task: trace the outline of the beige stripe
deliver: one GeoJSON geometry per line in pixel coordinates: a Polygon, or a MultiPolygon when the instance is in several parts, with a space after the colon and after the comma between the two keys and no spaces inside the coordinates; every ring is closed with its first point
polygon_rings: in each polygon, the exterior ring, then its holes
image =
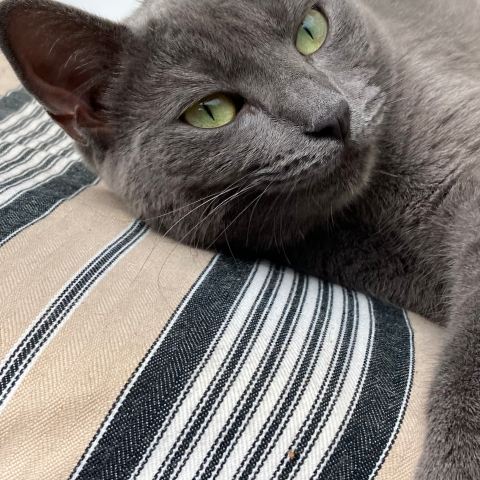
{"type": "MultiPolygon", "coordinates": [[[[207,265],[213,255],[205,252],[196,252],[185,246],[177,246],[154,233],[150,233],[116,265],[86,298],[39,358],[0,417],[0,480],[39,480],[66,479],[71,472],[133,371],[154,341],[181,300],[207,265]]],[[[85,225],[76,223],[71,227],[74,232],[70,241],[85,236],[85,225]]],[[[117,217],[120,211],[102,206],[102,211],[117,217]]],[[[73,212],[87,212],[75,199],[73,212]]]]}
{"type": "Polygon", "coordinates": [[[4,95],[6,93],[10,90],[17,88],[21,84],[10,66],[8,62],[2,53],[0,53],[0,95],[4,95]]]}
{"type": "Polygon", "coordinates": [[[44,219],[26,229],[0,248],[0,276],[1,280],[0,297],[0,359],[3,359],[22,333],[32,323],[49,301],[79,269],[83,267],[94,255],[126,228],[132,220],[121,204],[107,189],[103,184],[85,190],[74,200],[67,201],[44,219]],[[97,211],[101,204],[111,207],[101,212],[97,211]]]}
{"type": "Polygon", "coordinates": [[[429,387],[434,375],[440,353],[445,340],[445,329],[412,313],[408,313],[414,333],[415,341],[415,362],[414,381],[406,413],[398,436],[384,464],[375,480],[413,480],[416,466],[419,460],[426,431],[426,418],[425,413],[429,387]]]}

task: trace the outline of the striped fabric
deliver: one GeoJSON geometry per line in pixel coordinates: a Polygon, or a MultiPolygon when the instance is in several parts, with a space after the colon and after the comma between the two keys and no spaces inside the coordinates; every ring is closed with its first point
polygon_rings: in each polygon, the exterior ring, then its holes
{"type": "Polygon", "coordinates": [[[374,477],[393,441],[403,417],[411,386],[413,369],[413,343],[409,321],[401,311],[386,307],[363,296],[268,264],[235,264],[232,259],[216,256],[196,283],[130,380],[72,475],[70,479],[160,479],[335,478],[367,479],[374,477]],[[375,418],[359,418],[359,412],[371,410],[382,412],[375,418]],[[388,377],[379,375],[386,361],[393,369],[388,377]],[[149,408],[135,408],[139,403],[149,408]]]}
{"type": "Polygon", "coordinates": [[[61,129],[51,121],[43,109],[22,89],[18,89],[0,98],[0,201],[0,246],[22,230],[44,217],[65,200],[74,196],[87,187],[97,182],[97,178],[80,163],[79,155],[73,151],[72,143],[61,129]]]}
{"type": "Polygon", "coordinates": [[[425,432],[424,411],[428,386],[443,339],[443,331],[416,316],[338,286],[263,261],[246,262],[177,245],[149,230],[144,223],[132,219],[116,197],[80,162],[68,139],[21,87],[0,98],[0,376],[0,480],[62,480],[352,479],[411,480],[425,432]]]}

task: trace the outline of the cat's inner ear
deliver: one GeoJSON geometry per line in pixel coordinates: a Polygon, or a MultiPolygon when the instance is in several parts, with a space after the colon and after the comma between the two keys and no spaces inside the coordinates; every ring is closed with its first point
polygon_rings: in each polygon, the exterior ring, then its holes
{"type": "Polygon", "coordinates": [[[102,100],[109,83],[119,66],[119,57],[130,32],[124,26],[103,20],[73,8],[49,1],[32,2],[28,0],[7,0],[0,4],[0,45],[13,65],[16,72],[27,88],[40,102],[55,121],[74,139],[82,143],[94,141],[106,144],[112,131],[108,121],[108,114],[102,100]]]}

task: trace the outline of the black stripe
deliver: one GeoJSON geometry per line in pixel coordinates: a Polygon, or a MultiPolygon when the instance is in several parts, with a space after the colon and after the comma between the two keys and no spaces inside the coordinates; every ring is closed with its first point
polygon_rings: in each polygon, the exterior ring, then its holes
{"type": "Polygon", "coordinates": [[[249,320],[237,338],[229,356],[222,365],[220,371],[220,378],[215,377],[190,418],[195,418],[193,422],[188,421],[182,433],[187,432],[175,445],[169,453],[160,467],[154,479],[170,479],[179,462],[185,463],[194,447],[202,436],[200,434],[204,432],[243,366],[259,335],[265,323],[284,276],[284,272],[275,269],[260,299],[249,315],[249,320]],[[167,465],[164,473],[160,478],[159,473],[167,465]]]}
{"type": "MultiPolygon", "coordinates": [[[[348,307],[353,304],[353,300],[351,292],[343,290],[345,298],[342,325],[345,330],[343,341],[339,345],[341,335],[338,337],[335,351],[339,351],[337,361],[333,368],[333,372],[327,386],[328,372],[324,380],[305,422],[292,443],[289,450],[295,450],[295,457],[291,460],[285,451],[284,459],[277,468],[274,476],[279,479],[285,480],[290,476],[293,469],[297,469],[303,462],[310,452],[311,447],[307,449],[308,444],[311,438],[320,432],[326,422],[321,419],[326,412],[328,415],[331,410],[332,405],[329,406],[336,389],[343,384],[345,376],[345,364],[350,362],[354,347],[349,351],[349,347],[352,342],[352,336],[356,336],[357,330],[352,330],[355,322],[354,317],[355,313],[353,308],[348,307]],[[323,391],[324,393],[323,398],[320,400],[323,391]]],[[[330,371],[335,358],[334,353],[329,368],[330,371]]],[[[336,395],[341,390],[338,389],[336,395]]]]}
{"type": "Polygon", "coordinates": [[[28,137],[27,135],[23,135],[15,142],[24,145],[28,142],[40,136],[50,129],[54,131],[58,136],[58,133],[63,132],[60,127],[50,120],[45,118],[45,121],[39,123],[32,131],[28,132],[28,137]]]}
{"type": "Polygon", "coordinates": [[[78,475],[77,479],[114,480],[128,479],[141,459],[180,394],[191,377],[197,366],[201,362],[253,268],[254,264],[245,262],[241,263],[227,257],[220,256],[206,277],[193,294],[142,372],[124,400],[114,417],[78,475]]]}
{"type": "MultiPolygon", "coordinates": [[[[27,161],[38,152],[34,150],[27,149],[17,144],[10,144],[3,144],[4,149],[10,146],[13,148],[18,147],[22,150],[17,156],[10,160],[6,161],[0,165],[0,173],[5,173],[16,167],[19,164],[21,164],[27,161]]],[[[0,146],[0,154],[4,153],[0,146]]]]}
{"type": "Polygon", "coordinates": [[[23,89],[12,91],[7,95],[0,98],[0,122],[4,120],[11,115],[17,112],[27,104],[33,101],[33,98],[23,89]]]}
{"type": "MultiPolygon", "coordinates": [[[[176,407],[169,413],[168,417],[156,434],[154,440],[144,454],[142,462],[136,466],[136,473],[134,478],[137,478],[144,466],[148,461],[166,432],[172,421],[184,402],[198,377],[208,363],[214,351],[222,340],[224,333],[237,310],[240,303],[243,299],[245,294],[250,287],[258,271],[259,264],[257,262],[254,269],[250,273],[247,281],[242,288],[242,290],[230,309],[228,317],[226,317],[221,329],[217,332],[216,339],[209,348],[209,353],[203,357],[202,362],[198,364],[195,375],[190,379],[188,388],[184,389],[176,402],[176,407]]],[[[273,269],[270,265],[262,290],[267,284],[273,269]]],[[[249,321],[250,313],[244,321],[244,325],[249,321]]]]}
{"type": "Polygon", "coordinates": [[[39,186],[23,193],[15,200],[4,207],[0,209],[0,245],[39,219],[48,212],[60,205],[63,201],[77,194],[86,187],[92,185],[97,182],[97,178],[93,173],[80,163],[74,162],[62,175],[55,177],[39,186]]]}
{"type": "Polygon", "coordinates": [[[323,480],[353,478],[360,480],[368,480],[375,471],[377,462],[383,460],[382,455],[389,443],[392,434],[396,435],[395,425],[401,413],[402,401],[410,392],[412,382],[409,382],[410,360],[414,354],[411,342],[411,331],[405,319],[403,311],[397,308],[385,305],[377,300],[372,299],[375,322],[375,338],[370,365],[361,395],[350,421],[340,441],[319,478],[323,480]]]}
{"type": "Polygon", "coordinates": [[[0,406],[4,402],[10,392],[14,387],[19,378],[41,348],[89,289],[128,248],[142,237],[147,231],[146,225],[142,222],[135,222],[123,235],[115,240],[81,270],[56,298],[11,354],[0,371],[0,406]]]}
{"type": "Polygon", "coordinates": [[[277,328],[278,334],[270,343],[264,355],[256,369],[248,385],[239,400],[226,424],[222,428],[221,435],[215,441],[212,447],[193,478],[198,478],[199,472],[203,471],[200,477],[201,480],[214,478],[213,473],[217,470],[216,477],[226,461],[220,462],[225,453],[233,448],[236,443],[235,438],[242,434],[259,404],[263,399],[278,371],[286,351],[294,334],[304,307],[309,281],[308,277],[301,275],[292,302],[287,311],[283,312],[277,328]]]}
{"type": "MultiPolygon", "coordinates": [[[[261,299],[274,273],[274,268],[270,265],[260,291],[260,295],[256,298],[248,313],[245,317],[241,328],[244,330],[247,328],[253,317],[253,313],[261,299]]],[[[148,449],[145,453],[143,461],[136,467],[137,472],[135,475],[136,478],[155,450],[157,446],[171,422],[173,416],[171,413],[169,422],[162,425],[162,429],[157,432],[155,441],[150,444],[148,449]]],[[[196,410],[193,412],[192,417],[194,416],[196,411],[200,409],[202,404],[208,396],[212,387],[212,381],[203,396],[198,402],[196,410]]],[[[226,359],[234,353],[240,337],[237,338],[226,355],[226,359]]],[[[225,364],[224,362],[217,373],[216,378],[220,375],[225,364]]],[[[173,450],[166,456],[166,460],[162,464],[163,466],[168,459],[168,455],[173,455],[173,450]]],[[[201,363],[203,369],[208,359],[204,359],[201,363]]],[[[189,421],[193,419],[191,417],[184,428],[184,432],[189,426],[189,421]]],[[[221,337],[216,342],[215,347],[220,343],[221,337]]],[[[234,314],[239,304],[235,305],[235,311],[231,313],[234,314]]],[[[179,408],[178,406],[173,413],[176,414],[179,408]]],[[[222,337],[225,331],[225,326],[222,331],[222,337]]],[[[250,282],[251,283],[255,277],[253,277],[250,282]]],[[[255,274],[258,272],[255,269],[255,274]]],[[[228,318],[227,322],[231,320],[228,318]]],[[[158,476],[158,471],[156,476],[158,476]]]]}
{"type": "Polygon", "coordinates": [[[275,446],[275,441],[279,438],[299,403],[307,387],[309,379],[316,367],[330,322],[332,310],[332,286],[321,282],[323,294],[320,302],[320,291],[311,325],[313,333],[309,341],[301,349],[305,353],[301,365],[296,372],[294,377],[290,378],[271,413],[267,418],[262,429],[255,440],[236,473],[235,478],[241,473],[240,479],[245,480],[251,477],[252,473],[261,469],[268,455],[275,446]],[[275,411],[277,412],[273,421],[272,416],[275,411]],[[270,422],[270,427],[266,427],[270,422]]]}
{"type": "MultiPolygon", "coordinates": [[[[369,359],[371,358],[373,328],[372,327],[374,319],[370,310],[369,321],[369,335],[362,368],[354,391],[348,407],[333,439],[323,456],[311,478],[318,478],[318,471],[328,459],[336,447],[337,440],[342,433],[346,424],[349,420],[350,415],[358,402],[359,398],[359,391],[363,384],[364,386],[364,379],[369,359]]],[[[354,293],[357,300],[357,312],[359,312],[358,294],[354,293]]],[[[370,309],[370,302],[369,304],[369,311],[370,309]]]]}
{"type": "MultiPolygon", "coordinates": [[[[156,434],[155,441],[150,444],[148,449],[145,453],[142,462],[136,466],[136,473],[134,478],[137,478],[143,468],[148,461],[170,425],[172,420],[180,408],[177,401],[177,406],[169,415],[169,420],[163,424],[161,429],[156,434]]],[[[237,298],[237,303],[232,306],[231,310],[230,317],[225,320],[228,324],[235,313],[238,307],[251,283],[254,279],[258,269],[254,269],[250,274],[250,279],[248,283],[244,285],[243,289],[244,289],[242,297],[237,298]]],[[[243,322],[243,329],[245,329],[252,317],[252,312],[254,311],[259,300],[257,296],[257,298],[243,322]]],[[[266,276],[262,285],[261,292],[265,290],[273,274],[273,267],[270,265],[266,276]]],[[[226,329],[227,325],[225,323],[219,335],[213,346],[215,349],[221,341],[226,329]]],[[[209,357],[204,357],[201,364],[198,365],[203,369],[205,367],[213,352],[211,347],[209,357]]],[[[197,405],[196,411],[199,409],[202,402],[206,397],[211,387],[211,383],[206,392],[197,405]]],[[[179,401],[183,402],[189,392],[184,391],[179,401]]],[[[234,350],[236,343],[234,343],[227,355],[231,355],[234,350]]],[[[192,380],[194,381],[197,379],[198,375],[192,380]]],[[[188,421],[187,426],[183,429],[188,428],[188,421]]],[[[217,377],[221,374],[218,372],[217,377]]]]}

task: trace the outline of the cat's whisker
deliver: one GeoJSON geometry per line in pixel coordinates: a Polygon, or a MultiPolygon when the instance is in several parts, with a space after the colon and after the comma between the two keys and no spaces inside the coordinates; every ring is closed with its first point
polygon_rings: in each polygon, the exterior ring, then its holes
{"type": "Polygon", "coordinates": [[[245,245],[248,246],[249,239],[249,235],[251,223],[255,209],[258,204],[258,203],[261,198],[260,196],[259,196],[254,206],[250,215],[250,216],[247,228],[246,238],[245,245]]]}
{"type": "Polygon", "coordinates": [[[384,175],[390,176],[396,178],[401,178],[401,176],[400,175],[396,175],[389,172],[387,172],[377,168],[376,171],[377,172],[384,175]]]}
{"type": "Polygon", "coordinates": [[[157,247],[161,237],[160,236],[156,236],[152,249],[142,264],[138,272],[130,283],[130,287],[137,280],[144,268],[146,264],[157,247]]]}
{"type": "MultiPolygon", "coordinates": [[[[391,69],[396,65],[402,60],[410,54],[415,53],[414,46],[414,48],[409,50],[407,53],[402,56],[394,63],[390,66],[388,67],[391,69]]],[[[394,84],[389,86],[387,85],[388,81],[383,83],[378,86],[383,89],[386,88],[390,88],[396,84],[400,81],[402,81],[398,77],[394,79],[394,84]]],[[[429,68],[429,65],[427,65],[422,68],[416,71],[415,73],[427,68],[429,68]]],[[[415,46],[417,46],[422,42],[420,42],[415,46]]]]}
{"type": "MultiPolygon", "coordinates": [[[[197,230],[200,225],[220,207],[228,203],[255,186],[248,186],[233,196],[224,201],[219,205],[211,212],[206,217],[202,219],[193,227],[186,232],[182,237],[175,245],[173,249],[171,250],[162,264],[163,265],[160,267],[159,276],[166,263],[170,257],[179,245],[195,230],[197,230]]],[[[162,235],[166,236],[173,226],[162,235]]],[[[207,247],[207,250],[211,248],[211,247],[216,240],[216,238],[211,245],[207,247]]]]}
{"type": "Polygon", "coordinates": [[[152,220],[156,220],[184,209],[196,204],[200,202],[205,202],[201,205],[197,206],[200,207],[206,203],[208,203],[208,200],[214,200],[228,192],[238,188],[238,183],[247,178],[249,174],[247,174],[239,179],[233,183],[227,188],[218,193],[210,194],[198,200],[194,201],[163,214],[153,217],[144,218],[143,220],[147,221],[152,220]]]}
{"type": "MultiPolygon", "coordinates": [[[[257,197],[249,203],[225,228],[214,240],[206,249],[210,249],[220,236],[224,234],[243,213],[255,202],[257,201],[258,197],[257,197]]],[[[267,191],[272,184],[273,184],[274,180],[273,179],[270,183],[259,196],[261,198],[267,191]]]]}
{"type": "Polygon", "coordinates": [[[265,188],[260,194],[259,196],[254,198],[233,220],[229,223],[219,235],[217,235],[213,241],[207,248],[211,248],[213,244],[217,241],[219,237],[225,233],[240,217],[245,212],[256,202],[265,195],[265,194],[272,185],[276,178],[274,178],[265,188]]]}
{"type": "MultiPolygon", "coordinates": [[[[285,197],[281,208],[280,211],[280,229],[282,232],[283,228],[283,223],[284,213],[289,199],[295,189],[296,186],[298,182],[298,179],[294,184],[290,190],[289,194],[285,197]]],[[[286,189],[287,189],[288,185],[286,185],[282,191],[281,196],[286,189]]]]}
{"type": "MultiPolygon", "coordinates": [[[[399,81],[394,84],[390,86],[390,88],[394,87],[397,83],[404,82],[407,84],[395,90],[386,90],[383,92],[384,94],[377,97],[379,99],[388,97],[396,93],[402,92],[405,90],[405,86],[411,86],[413,85],[408,83],[417,73],[430,67],[428,64],[426,67],[418,70],[412,74],[402,77],[399,81]]],[[[444,76],[445,74],[442,72],[432,75],[432,78],[444,76]]],[[[415,82],[412,83],[415,85],[415,82]]]]}
{"type": "Polygon", "coordinates": [[[235,264],[239,264],[238,263],[234,255],[229,242],[227,236],[225,235],[226,244],[227,244],[229,250],[231,255],[235,262],[235,264]]]}
{"type": "Polygon", "coordinates": [[[386,102],[385,105],[388,105],[395,104],[402,101],[407,100],[411,100],[409,99],[415,98],[415,95],[411,95],[413,96],[404,97],[397,99],[393,101],[386,102]]]}
{"type": "MultiPolygon", "coordinates": [[[[201,204],[197,206],[193,209],[188,212],[184,215],[171,226],[164,234],[164,236],[167,236],[169,232],[183,220],[192,213],[197,210],[206,203],[212,203],[220,194],[215,197],[215,198],[201,204]]],[[[241,194],[250,189],[254,187],[255,186],[250,185],[226,200],[225,200],[220,204],[211,212],[207,215],[207,217],[213,214],[219,208],[225,203],[237,197],[241,194]]]]}
{"type": "MultiPolygon", "coordinates": [[[[267,218],[270,218],[273,209],[278,201],[280,197],[278,194],[272,203],[266,215],[267,218]]],[[[276,236],[276,216],[274,213],[273,217],[274,219],[273,232],[275,245],[277,246],[277,250],[280,251],[279,248],[276,236]]]]}
{"type": "Polygon", "coordinates": [[[154,165],[154,162],[150,162],[146,164],[139,168],[138,168],[137,172],[140,172],[148,168],[149,168],[154,165]]]}
{"type": "MultiPolygon", "coordinates": [[[[254,212],[263,194],[259,196],[258,196],[257,200],[254,206],[250,215],[249,221],[247,229],[246,241],[246,245],[248,245],[248,241],[250,228],[254,212]]],[[[271,185],[275,179],[266,187],[268,189],[271,185]]],[[[268,218],[268,214],[269,214],[268,212],[267,216],[268,218]]]]}
{"type": "MultiPolygon", "coordinates": [[[[284,231],[283,230],[283,217],[284,219],[283,213],[285,209],[286,205],[285,201],[283,204],[283,208],[281,209],[279,213],[280,219],[280,232],[284,231]]],[[[284,242],[284,238],[285,237],[281,236],[281,245],[283,253],[290,266],[292,264],[291,263],[286,253],[285,248],[284,242]]],[[[286,185],[282,190],[280,196],[282,196],[288,187],[286,185]]]]}

